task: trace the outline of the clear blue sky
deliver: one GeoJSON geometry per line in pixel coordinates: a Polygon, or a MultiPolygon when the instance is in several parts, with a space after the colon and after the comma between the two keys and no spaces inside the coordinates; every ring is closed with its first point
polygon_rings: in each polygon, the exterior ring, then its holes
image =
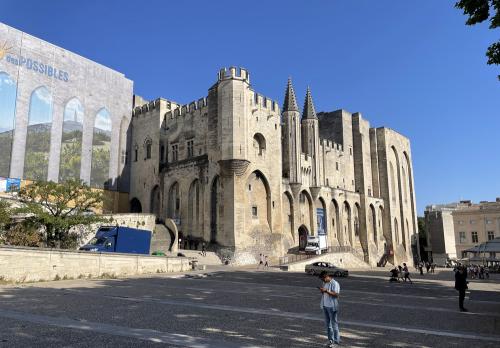
{"type": "Polygon", "coordinates": [[[500,30],[487,30],[487,24],[470,27],[464,26],[465,18],[454,6],[455,0],[373,1],[308,1],[302,0],[254,1],[127,1],[1,0],[0,21],[122,72],[135,81],[135,93],[149,99],[161,96],[184,104],[206,95],[220,67],[234,65],[246,67],[250,71],[253,85],[257,91],[282,102],[287,77],[291,75],[301,103],[307,84],[311,87],[317,110],[327,111],[342,108],[352,112],[360,111],[376,127],[385,125],[411,138],[418,210],[421,214],[426,204],[455,201],[460,199],[493,200],[500,195],[500,83],[496,77],[500,72],[500,67],[487,66],[485,52],[488,45],[500,38],[500,30]]]}

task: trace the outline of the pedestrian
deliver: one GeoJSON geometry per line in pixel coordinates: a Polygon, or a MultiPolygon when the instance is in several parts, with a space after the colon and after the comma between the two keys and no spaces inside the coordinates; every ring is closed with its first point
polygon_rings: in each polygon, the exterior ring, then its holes
{"type": "Polygon", "coordinates": [[[467,308],[466,310],[464,306],[465,293],[468,288],[467,283],[468,285],[467,276],[467,275],[464,267],[459,267],[455,273],[455,288],[459,293],[459,308],[461,312],[467,312],[467,308]]]}
{"type": "Polygon", "coordinates": [[[203,240],[202,247],[202,256],[206,257],[206,245],[204,241],[203,240]]]}
{"type": "Polygon", "coordinates": [[[436,265],[437,264],[433,263],[431,265],[431,273],[435,274],[433,273],[435,273],[435,269],[436,265]]]}
{"type": "Polygon", "coordinates": [[[485,266],[484,270],[485,274],[485,278],[488,279],[489,279],[489,267],[487,266],[485,266]]]}
{"type": "Polygon", "coordinates": [[[426,261],[425,265],[426,267],[426,273],[429,273],[429,271],[431,267],[431,265],[429,261],[426,261]]]}
{"type": "Polygon", "coordinates": [[[403,281],[404,280],[403,269],[401,265],[398,265],[398,282],[400,278],[403,281]]]}
{"type": "Polygon", "coordinates": [[[325,271],[320,273],[320,278],[323,282],[322,286],[318,288],[322,294],[320,305],[324,313],[328,339],[328,343],[327,347],[333,348],[335,344],[340,344],[340,336],[338,322],[338,315],[339,307],[338,298],[340,291],[340,286],[338,282],[334,280],[332,276],[325,271]]]}
{"type": "Polygon", "coordinates": [[[259,269],[264,266],[264,255],[261,253],[259,257],[259,262],[258,269],[259,269]]]}
{"type": "Polygon", "coordinates": [[[408,278],[408,280],[412,285],[412,280],[411,280],[409,271],[407,266],[406,263],[403,263],[404,280],[406,282],[408,278]]]}
{"type": "Polygon", "coordinates": [[[420,273],[420,275],[423,275],[423,263],[421,260],[418,264],[418,269],[420,273]]]}
{"type": "Polygon", "coordinates": [[[265,259],[264,268],[268,268],[269,266],[268,261],[268,257],[266,254],[265,259]]]}

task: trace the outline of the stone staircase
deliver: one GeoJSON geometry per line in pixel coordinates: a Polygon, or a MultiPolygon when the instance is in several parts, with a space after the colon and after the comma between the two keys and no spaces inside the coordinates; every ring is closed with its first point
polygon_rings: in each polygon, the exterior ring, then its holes
{"type": "Polygon", "coordinates": [[[179,249],[178,252],[183,254],[187,257],[194,258],[198,261],[198,265],[222,265],[222,262],[218,255],[214,252],[207,251],[206,256],[202,256],[201,251],[199,250],[195,250],[179,249]]]}

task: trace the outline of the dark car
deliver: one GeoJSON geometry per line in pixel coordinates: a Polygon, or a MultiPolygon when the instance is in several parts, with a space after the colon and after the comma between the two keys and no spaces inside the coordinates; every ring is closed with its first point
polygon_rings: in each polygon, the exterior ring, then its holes
{"type": "Polygon", "coordinates": [[[305,272],[308,274],[314,275],[318,275],[322,272],[325,271],[329,274],[335,277],[347,277],[348,275],[348,270],[336,267],[336,266],[331,263],[325,262],[314,262],[316,263],[309,264],[305,266],[305,272]]]}

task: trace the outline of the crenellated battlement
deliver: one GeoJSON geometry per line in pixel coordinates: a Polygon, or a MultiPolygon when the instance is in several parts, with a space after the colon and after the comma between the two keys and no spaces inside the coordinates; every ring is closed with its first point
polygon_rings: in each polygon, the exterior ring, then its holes
{"type": "Polygon", "coordinates": [[[158,99],[134,108],[132,111],[132,116],[134,117],[145,114],[148,112],[160,107],[160,104],[162,100],[166,101],[162,98],[158,98],[158,99]]]}
{"type": "Polygon", "coordinates": [[[321,147],[322,145],[325,149],[325,151],[330,152],[328,151],[334,150],[338,151],[343,152],[343,146],[330,140],[325,139],[321,139],[321,147]]]}
{"type": "Polygon", "coordinates": [[[187,104],[181,105],[170,111],[166,113],[166,117],[167,119],[171,119],[176,118],[180,116],[186,116],[187,114],[195,112],[196,110],[200,110],[207,107],[208,106],[208,102],[207,97],[205,97],[191,102],[187,104]]]}
{"type": "Polygon", "coordinates": [[[237,67],[232,66],[232,67],[220,69],[218,73],[218,81],[221,81],[231,79],[236,79],[244,81],[248,83],[250,83],[250,74],[245,68],[237,67]]]}
{"type": "Polygon", "coordinates": [[[280,113],[279,105],[278,102],[261,95],[254,91],[254,95],[252,99],[252,105],[257,106],[257,108],[263,109],[280,113]]]}

